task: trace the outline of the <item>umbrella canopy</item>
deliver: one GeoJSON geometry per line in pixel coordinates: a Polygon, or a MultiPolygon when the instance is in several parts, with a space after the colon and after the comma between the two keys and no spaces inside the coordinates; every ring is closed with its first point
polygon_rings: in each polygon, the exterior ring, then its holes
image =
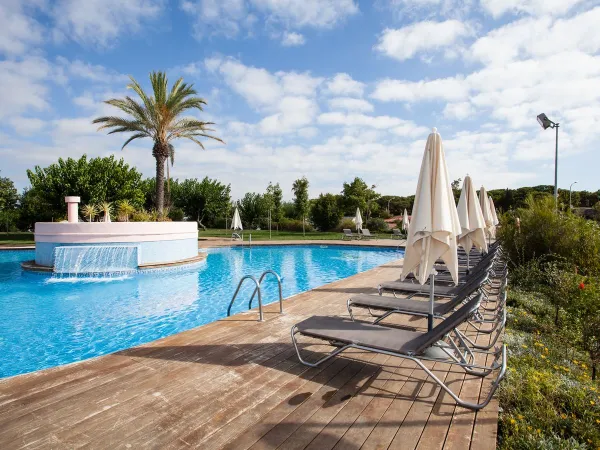
{"type": "Polygon", "coordinates": [[[458,238],[458,243],[468,254],[474,245],[483,251],[487,252],[487,244],[485,236],[486,225],[477,195],[470,176],[468,174],[464,180],[460,197],[457,208],[461,230],[460,236],[458,238]]]}
{"type": "Polygon", "coordinates": [[[408,231],[410,222],[409,221],[408,213],[406,208],[404,211],[402,222],[402,228],[404,231],[408,231]]]}
{"type": "Polygon", "coordinates": [[[489,196],[489,200],[490,208],[492,216],[493,221],[493,225],[496,226],[499,224],[499,221],[496,210],[493,200],[491,196],[489,196]]]}
{"type": "Polygon", "coordinates": [[[357,231],[360,230],[362,230],[362,226],[363,222],[360,210],[357,206],[355,217],[352,219],[356,226],[357,231]]]}
{"type": "Polygon", "coordinates": [[[236,230],[236,229],[243,230],[243,228],[239,213],[238,207],[236,207],[235,210],[231,225],[231,229],[236,230]]]}
{"type": "Polygon", "coordinates": [[[461,231],[459,220],[446,164],[441,137],[434,128],[427,140],[418,182],[407,241],[401,278],[404,279],[410,272],[414,273],[417,280],[423,285],[433,271],[435,261],[441,258],[448,268],[455,283],[458,279],[457,239],[461,231]]]}
{"type": "Polygon", "coordinates": [[[486,228],[486,232],[491,235],[493,227],[493,218],[488,197],[487,192],[483,186],[481,186],[479,194],[479,200],[481,209],[485,223],[486,228]]]}

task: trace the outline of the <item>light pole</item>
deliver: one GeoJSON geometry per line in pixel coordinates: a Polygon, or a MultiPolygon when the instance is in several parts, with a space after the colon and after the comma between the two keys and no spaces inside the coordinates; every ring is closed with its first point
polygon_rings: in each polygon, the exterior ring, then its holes
{"type": "Polygon", "coordinates": [[[569,191],[569,208],[571,211],[572,207],[572,188],[574,184],[577,184],[577,181],[571,183],[569,191]]]}
{"type": "Polygon", "coordinates": [[[390,203],[392,198],[391,197],[388,201],[387,206],[387,213],[390,214],[390,203]]]}
{"type": "Polygon", "coordinates": [[[555,209],[558,209],[558,194],[557,179],[558,149],[558,135],[559,123],[552,122],[543,112],[537,116],[537,120],[544,130],[548,128],[553,128],[556,130],[555,157],[555,166],[554,189],[555,205],[555,209]]]}

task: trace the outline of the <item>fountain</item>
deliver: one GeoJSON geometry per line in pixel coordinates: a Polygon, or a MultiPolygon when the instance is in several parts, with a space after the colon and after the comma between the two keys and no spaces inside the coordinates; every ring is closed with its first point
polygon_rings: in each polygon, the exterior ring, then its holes
{"type": "Polygon", "coordinates": [[[35,260],[23,263],[23,269],[43,271],[72,275],[83,274],[110,274],[141,270],[175,266],[197,262],[207,255],[198,253],[198,230],[196,222],[78,222],[78,204],[81,198],[70,196],[65,198],[67,204],[68,218],[67,222],[40,222],[35,224],[35,260]]]}

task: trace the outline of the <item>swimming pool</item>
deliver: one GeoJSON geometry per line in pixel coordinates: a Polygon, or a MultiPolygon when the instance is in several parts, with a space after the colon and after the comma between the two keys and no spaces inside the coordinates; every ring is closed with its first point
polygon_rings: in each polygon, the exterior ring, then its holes
{"type": "MultiPolygon", "coordinates": [[[[48,275],[24,272],[20,266],[20,262],[33,259],[35,251],[0,251],[0,378],[82,360],[128,348],[215,321],[226,316],[229,303],[241,277],[248,274],[258,277],[264,270],[273,269],[283,277],[283,294],[285,298],[375,267],[403,256],[398,250],[370,247],[304,246],[255,246],[251,248],[209,248],[207,260],[186,269],[151,273],[142,273],[114,279],[58,279],[48,275]]],[[[263,304],[277,301],[277,285],[273,277],[267,277],[263,285],[263,304]]],[[[248,282],[240,292],[231,314],[245,310],[253,288],[248,282]]]]}

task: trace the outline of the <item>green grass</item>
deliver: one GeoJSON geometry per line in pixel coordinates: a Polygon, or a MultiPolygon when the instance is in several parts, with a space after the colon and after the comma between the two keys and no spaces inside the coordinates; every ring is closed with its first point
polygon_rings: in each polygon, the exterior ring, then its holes
{"type": "MultiPolygon", "coordinates": [[[[271,240],[341,240],[342,232],[319,232],[315,231],[311,232],[306,232],[304,237],[302,232],[280,231],[272,230],[271,235],[271,240]]],[[[231,230],[218,229],[209,229],[205,231],[201,230],[199,232],[199,238],[210,237],[231,238],[232,232],[231,230]]],[[[269,230],[245,230],[242,232],[238,232],[244,234],[244,240],[248,239],[250,233],[252,236],[252,240],[269,240],[269,230]]],[[[378,237],[390,240],[390,234],[378,234],[378,237]]]]}
{"type": "Polygon", "coordinates": [[[499,421],[499,449],[600,449],[600,382],[591,380],[590,364],[587,355],[576,350],[571,344],[575,338],[567,327],[558,329],[553,325],[554,311],[542,294],[511,289],[509,293],[509,318],[505,340],[509,350],[509,356],[507,376],[500,386],[498,393],[501,410],[499,421]]]}
{"type": "Polygon", "coordinates": [[[0,233],[0,245],[11,246],[34,245],[34,238],[33,233],[27,232],[18,232],[16,233],[0,233]]]}

